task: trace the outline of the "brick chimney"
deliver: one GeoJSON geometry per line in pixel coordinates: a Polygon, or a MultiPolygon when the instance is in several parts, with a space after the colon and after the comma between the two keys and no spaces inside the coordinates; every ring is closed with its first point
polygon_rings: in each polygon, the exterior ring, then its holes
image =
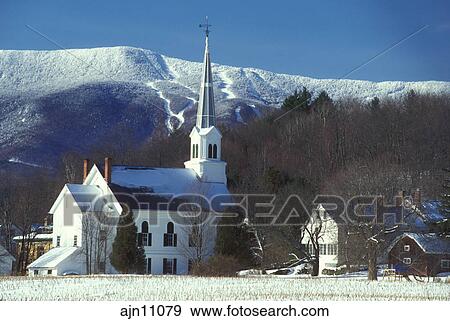
{"type": "Polygon", "coordinates": [[[412,192],[412,196],[414,205],[419,206],[421,205],[421,191],[418,187],[416,190],[412,192]]]}
{"type": "Polygon", "coordinates": [[[89,173],[90,167],[90,160],[88,159],[84,159],[83,164],[83,183],[84,183],[89,173]]]}
{"type": "Polygon", "coordinates": [[[112,161],[113,160],[109,157],[106,157],[104,163],[104,178],[105,180],[108,184],[111,183],[112,161]]]}

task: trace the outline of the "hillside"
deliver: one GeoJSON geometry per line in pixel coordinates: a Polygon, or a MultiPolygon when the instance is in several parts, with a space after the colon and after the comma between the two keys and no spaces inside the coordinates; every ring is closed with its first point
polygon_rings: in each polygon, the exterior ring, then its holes
{"type": "MultiPolygon", "coordinates": [[[[125,128],[131,131],[136,141],[145,140],[157,129],[170,132],[178,128],[191,126],[196,104],[202,64],[164,56],[149,50],[127,47],[44,51],[22,51],[0,50],[0,158],[0,162],[15,161],[51,166],[59,159],[59,155],[68,150],[86,150],[125,128]]],[[[216,107],[219,121],[227,123],[246,122],[262,113],[265,109],[279,106],[286,96],[303,86],[316,93],[325,89],[334,100],[348,97],[367,99],[374,97],[399,96],[412,89],[419,93],[450,93],[450,83],[433,81],[423,82],[375,82],[352,80],[316,79],[300,76],[280,74],[253,68],[240,68],[215,64],[214,69],[216,107]]]]}

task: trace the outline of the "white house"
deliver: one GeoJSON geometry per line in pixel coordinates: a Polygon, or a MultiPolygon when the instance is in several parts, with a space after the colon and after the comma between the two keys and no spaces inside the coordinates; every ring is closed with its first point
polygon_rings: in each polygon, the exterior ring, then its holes
{"type": "Polygon", "coordinates": [[[325,269],[335,269],[343,263],[342,253],[343,251],[338,248],[342,245],[344,236],[342,230],[336,222],[336,221],[329,216],[323,206],[321,204],[313,211],[311,219],[306,227],[310,233],[306,232],[301,242],[311,255],[314,255],[314,249],[313,245],[314,241],[317,241],[319,248],[319,274],[325,269]]]}
{"type": "MultiPolygon", "coordinates": [[[[29,275],[53,275],[99,273],[117,273],[109,261],[113,241],[115,237],[117,218],[125,211],[132,211],[138,231],[138,245],[143,247],[147,259],[147,274],[186,274],[192,262],[204,259],[213,254],[216,231],[212,224],[200,224],[196,222],[186,225],[186,220],[200,218],[193,215],[194,209],[187,207],[181,209],[185,216],[183,223],[177,215],[178,206],[197,194],[203,197],[202,207],[207,209],[204,219],[213,219],[213,211],[208,211],[207,204],[215,195],[229,196],[225,171],[226,163],[221,160],[221,133],[215,126],[216,121],[210,57],[207,34],[206,40],[203,71],[196,123],[190,134],[191,144],[190,160],[185,163],[185,168],[154,168],[130,166],[113,166],[110,158],[106,158],[102,172],[95,164],[90,170],[88,160],[84,164],[84,184],[66,184],[50,210],[53,217],[53,249],[31,264],[29,268],[29,275]]],[[[220,205],[213,205],[212,210],[220,210],[220,205]]]]}

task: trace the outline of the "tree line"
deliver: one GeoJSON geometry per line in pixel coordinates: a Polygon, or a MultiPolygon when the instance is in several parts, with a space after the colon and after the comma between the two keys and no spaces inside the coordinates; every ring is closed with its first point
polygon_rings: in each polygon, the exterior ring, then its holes
{"type": "MultiPolygon", "coordinates": [[[[412,91],[403,97],[379,99],[375,97],[364,101],[353,99],[332,100],[325,91],[315,95],[304,88],[288,96],[280,109],[273,110],[247,124],[239,124],[232,126],[219,126],[223,136],[222,147],[223,160],[227,162],[227,172],[230,192],[235,193],[268,193],[277,195],[283,202],[290,193],[300,195],[306,204],[310,204],[316,194],[333,194],[348,198],[357,195],[382,195],[390,201],[398,191],[421,188],[425,198],[440,199],[445,175],[443,169],[450,165],[450,95],[418,94],[412,91]]],[[[188,128],[178,130],[169,136],[163,131],[156,130],[146,142],[134,142],[131,131],[124,128],[119,133],[103,144],[87,152],[72,151],[65,154],[57,170],[36,172],[25,177],[9,172],[0,172],[0,219],[4,226],[12,222],[22,227],[24,236],[31,230],[31,222],[42,221],[64,183],[80,183],[82,178],[82,158],[89,158],[100,163],[105,156],[113,157],[114,163],[161,167],[183,167],[183,162],[189,158],[189,145],[188,128]]],[[[244,224],[246,231],[232,232],[245,237],[246,245],[257,237],[265,252],[257,264],[267,266],[283,262],[294,249],[300,251],[298,230],[291,228],[262,228],[250,234],[244,224]]],[[[255,265],[254,255],[249,258],[238,258],[245,265],[255,265]]],[[[222,253],[230,253],[225,248],[222,253]]]]}

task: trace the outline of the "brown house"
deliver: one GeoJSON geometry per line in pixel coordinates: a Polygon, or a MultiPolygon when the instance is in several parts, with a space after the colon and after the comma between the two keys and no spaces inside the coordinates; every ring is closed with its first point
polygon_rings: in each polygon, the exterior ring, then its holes
{"type": "Polygon", "coordinates": [[[429,233],[425,234],[419,233],[405,233],[396,238],[388,249],[389,259],[390,266],[395,269],[398,274],[408,275],[433,276],[443,272],[450,272],[450,237],[440,236],[435,233],[429,233]]]}

